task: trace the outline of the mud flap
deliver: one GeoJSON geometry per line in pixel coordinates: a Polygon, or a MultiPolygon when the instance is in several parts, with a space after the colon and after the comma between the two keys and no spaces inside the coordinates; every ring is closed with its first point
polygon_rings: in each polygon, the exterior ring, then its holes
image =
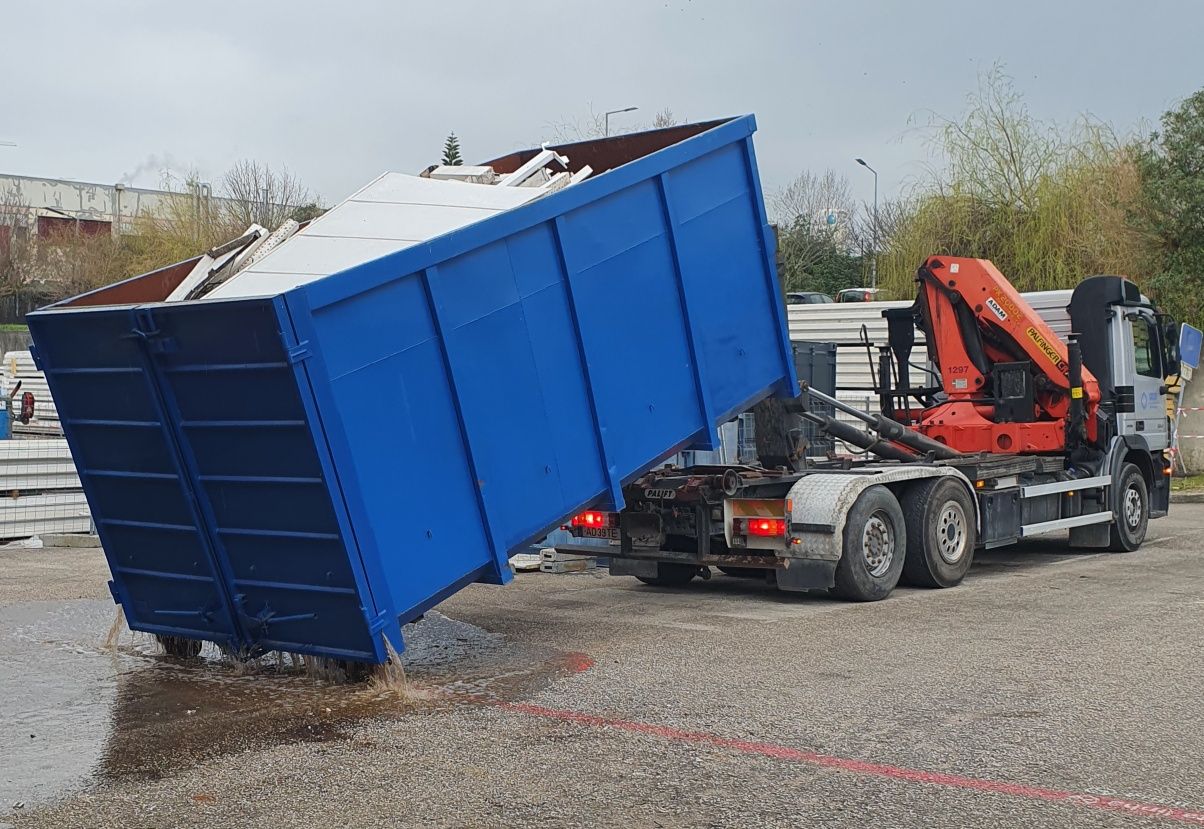
{"type": "Polygon", "coordinates": [[[784,567],[774,571],[776,574],[777,586],[780,590],[790,592],[800,592],[819,589],[828,589],[834,587],[837,561],[806,559],[786,559],[784,567]]]}
{"type": "Polygon", "coordinates": [[[609,573],[614,576],[630,576],[648,578],[656,578],[658,574],[658,563],[653,560],[617,558],[611,558],[609,573]]]}

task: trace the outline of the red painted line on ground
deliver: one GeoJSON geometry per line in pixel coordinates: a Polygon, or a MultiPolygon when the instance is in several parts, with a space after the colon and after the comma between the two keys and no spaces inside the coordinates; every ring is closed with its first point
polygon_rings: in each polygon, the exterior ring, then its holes
{"type": "Polygon", "coordinates": [[[744,754],[763,756],[790,762],[796,762],[878,777],[1071,805],[1088,809],[1160,818],[1204,826],[1204,810],[1194,811],[1152,803],[1007,782],[968,777],[961,775],[929,771],[817,753],[771,743],[730,738],[703,732],[692,732],[655,724],[606,717],[570,710],[556,709],[530,704],[495,701],[494,706],[511,712],[598,728],[607,728],[653,736],[672,741],[714,746],[744,754]]]}

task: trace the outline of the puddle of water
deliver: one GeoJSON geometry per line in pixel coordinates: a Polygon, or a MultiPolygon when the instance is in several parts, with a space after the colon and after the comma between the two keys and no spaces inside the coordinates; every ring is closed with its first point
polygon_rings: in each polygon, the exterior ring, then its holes
{"type": "Polygon", "coordinates": [[[0,718],[0,815],[18,801],[43,802],[74,788],[129,776],[154,778],[224,754],[286,742],[338,740],[367,718],[403,716],[416,710],[487,699],[520,700],[557,678],[592,665],[586,657],[517,642],[434,612],[405,630],[407,650],[366,684],[335,684],[314,678],[314,661],[289,654],[272,654],[248,664],[230,663],[213,645],[206,645],[199,659],[182,662],[163,657],[152,637],[129,633],[119,618],[104,637],[114,606],[101,602],[80,601],[0,607],[0,699],[4,699],[6,716],[0,718]]]}

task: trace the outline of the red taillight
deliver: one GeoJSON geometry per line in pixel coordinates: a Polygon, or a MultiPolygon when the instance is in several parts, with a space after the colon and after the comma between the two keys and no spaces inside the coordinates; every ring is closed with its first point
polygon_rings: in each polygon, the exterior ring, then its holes
{"type": "Polygon", "coordinates": [[[597,528],[609,526],[609,517],[606,512],[596,511],[587,511],[573,517],[571,521],[571,526],[576,527],[593,527],[597,528]]]}
{"type": "Polygon", "coordinates": [[[772,537],[785,536],[787,528],[785,519],[777,518],[750,518],[744,520],[744,529],[746,534],[751,536],[772,537]]]}

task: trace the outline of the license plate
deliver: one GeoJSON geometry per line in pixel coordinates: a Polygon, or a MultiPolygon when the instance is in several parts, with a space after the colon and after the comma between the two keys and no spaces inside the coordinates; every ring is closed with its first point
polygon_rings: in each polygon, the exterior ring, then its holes
{"type": "Polygon", "coordinates": [[[586,527],[582,529],[584,538],[605,539],[615,541],[620,541],[619,528],[608,528],[586,527]]]}

